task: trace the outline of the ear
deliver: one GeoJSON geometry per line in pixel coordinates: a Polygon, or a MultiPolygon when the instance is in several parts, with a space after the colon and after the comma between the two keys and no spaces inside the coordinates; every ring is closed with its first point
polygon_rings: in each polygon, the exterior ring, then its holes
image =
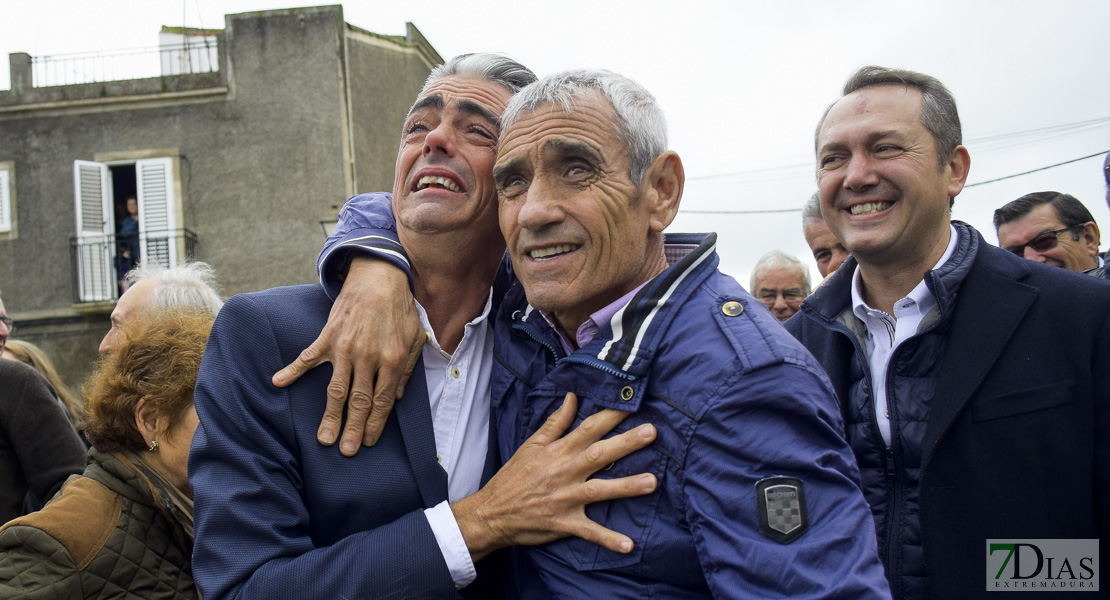
{"type": "Polygon", "coordinates": [[[673,220],[678,210],[684,185],[684,169],[678,154],[673,151],[666,151],[654,160],[644,175],[645,191],[644,197],[649,205],[651,231],[658,233],[663,231],[673,220]]]}
{"type": "Polygon", "coordinates": [[[970,164],[970,156],[968,151],[965,146],[960,145],[955,148],[947,161],[946,166],[948,177],[948,194],[949,198],[955,198],[962,190],[965,184],[969,172],[970,164]]]}
{"type": "Polygon", "coordinates": [[[152,402],[148,402],[147,398],[143,397],[136,403],[135,410],[135,418],[136,426],[143,438],[145,443],[149,445],[151,441],[157,438],[161,431],[160,426],[160,418],[152,402]]]}
{"type": "Polygon", "coordinates": [[[1098,254],[1101,241],[1098,227],[1095,222],[1092,221],[1085,223],[1082,234],[1082,240],[1087,249],[1089,255],[1093,257],[1098,254]]]}

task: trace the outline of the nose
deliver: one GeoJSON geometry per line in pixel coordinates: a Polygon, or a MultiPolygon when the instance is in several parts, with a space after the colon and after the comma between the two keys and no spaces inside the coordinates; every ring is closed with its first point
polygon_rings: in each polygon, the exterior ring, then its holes
{"type": "Polygon", "coordinates": [[[878,180],[877,176],[868,159],[866,156],[852,156],[845,168],[844,187],[853,190],[858,191],[877,184],[878,180]]]}
{"type": "Polygon", "coordinates": [[[111,344],[110,340],[113,336],[113,332],[109,331],[102,340],[97,351],[101,354],[107,354],[110,350],[111,344]]]}
{"type": "Polygon", "coordinates": [[[783,293],[776,294],[775,300],[772,306],[773,310],[777,313],[782,312],[788,310],[789,306],[786,302],[783,293]]]}
{"type": "Polygon", "coordinates": [[[523,196],[517,217],[518,224],[523,228],[532,231],[538,231],[550,225],[560,223],[565,219],[565,215],[557,199],[553,189],[546,182],[546,178],[541,176],[534,179],[523,196]]]}
{"type": "Polygon", "coordinates": [[[444,119],[433,129],[428,132],[424,140],[423,155],[427,156],[433,153],[438,152],[450,157],[454,155],[455,151],[455,147],[453,135],[453,130],[448,120],[444,119]]]}

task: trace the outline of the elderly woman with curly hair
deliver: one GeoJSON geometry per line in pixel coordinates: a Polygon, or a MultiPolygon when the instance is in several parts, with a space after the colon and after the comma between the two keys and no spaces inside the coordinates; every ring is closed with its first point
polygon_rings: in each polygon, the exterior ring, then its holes
{"type": "Polygon", "coordinates": [[[192,494],[186,471],[190,443],[199,422],[192,399],[197,374],[214,316],[206,312],[152,309],[130,321],[121,332],[124,343],[104,358],[84,388],[87,414],[85,432],[92,445],[84,475],[72,477],[44,510],[13,520],[0,528],[0,598],[134,598],[182,599],[200,598],[192,579],[190,560],[192,545],[192,494]]]}

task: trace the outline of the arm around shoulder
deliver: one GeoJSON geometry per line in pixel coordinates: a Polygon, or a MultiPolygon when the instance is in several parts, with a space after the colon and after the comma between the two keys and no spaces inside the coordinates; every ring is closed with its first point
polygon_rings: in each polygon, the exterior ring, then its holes
{"type": "MultiPolygon", "coordinates": [[[[397,511],[398,517],[378,527],[350,533],[331,543],[321,541],[320,520],[335,490],[309,486],[304,454],[315,451],[336,453],[336,461],[346,460],[335,449],[322,447],[303,435],[304,423],[294,422],[294,402],[306,398],[270,384],[269,376],[284,360],[275,330],[305,319],[309,312],[319,319],[318,306],[306,306],[295,296],[271,298],[269,307],[262,306],[256,297],[240,296],[230,299],[218,317],[204,357],[196,389],[196,404],[200,420],[190,456],[189,471],[196,502],[196,541],[193,566],[197,584],[206,599],[295,597],[314,598],[410,596],[454,594],[454,585],[421,507],[397,511]],[[282,304],[287,314],[277,315],[276,304],[282,304]]],[[[366,511],[379,510],[389,499],[366,498],[366,511]]]]}
{"type": "Polygon", "coordinates": [[[407,257],[398,240],[392,208],[392,196],[386,192],[355,195],[345,203],[339,214],[335,228],[326,241],[317,259],[317,272],[326,292],[334,300],[339,294],[343,280],[352,259],[357,256],[367,256],[385,261],[404,271],[411,281],[411,271],[407,257]]]}

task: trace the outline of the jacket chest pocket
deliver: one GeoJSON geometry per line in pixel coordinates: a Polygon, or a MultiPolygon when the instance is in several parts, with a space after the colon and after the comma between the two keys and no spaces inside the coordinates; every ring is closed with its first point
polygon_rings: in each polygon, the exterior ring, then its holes
{"type": "MultiPolygon", "coordinates": [[[[575,537],[568,537],[539,547],[538,551],[571,566],[578,571],[585,571],[628,567],[635,568],[642,560],[652,537],[650,533],[657,517],[668,461],[667,455],[651,445],[614,462],[594,475],[597,479],[614,479],[648,473],[654,474],[659,484],[656,490],[649,495],[594,503],[585,507],[586,517],[608,529],[626,535],[635,543],[632,552],[624,554],[611,551],[597,544],[575,537]]],[[[550,410],[540,410],[532,415],[530,431],[535,431],[562,402],[562,398],[546,398],[542,400],[533,395],[530,399],[534,408],[543,405],[550,410]]],[[[632,414],[606,437],[610,437],[635,428],[646,422],[636,414],[632,414]]],[[[598,409],[583,402],[584,414],[591,414],[598,409]]],[[[575,420],[573,427],[580,426],[581,418],[575,420]]]]}
{"type": "MultiPolygon", "coordinates": [[[[642,560],[652,537],[649,533],[656,518],[661,491],[657,490],[651,494],[639,497],[600,502],[588,505],[585,511],[588,518],[606,528],[625,535],[632,539],[634,544],[632,552],[625,554],[614,552],[594,543],[575,537],[564,538],[541,547],[542,551],[549,553],[580,571],[586,571],[637,566],[642,560]]],[[[649,472],[654,473],[662,486],[662,480],[667,458],[660,452],[647,448],[618,461],[609,468],[598,473],[595,477],[607,479],[637,475],[649,472]]]]}
{"type": "Polygon", "coordinates": [[[974,401],[972,407],[973,421],[980,422],[1028,414],[1070,404],[1075,401],[1073,381],[1065,380],[1049,384],[998,393],[974,401]]]}

